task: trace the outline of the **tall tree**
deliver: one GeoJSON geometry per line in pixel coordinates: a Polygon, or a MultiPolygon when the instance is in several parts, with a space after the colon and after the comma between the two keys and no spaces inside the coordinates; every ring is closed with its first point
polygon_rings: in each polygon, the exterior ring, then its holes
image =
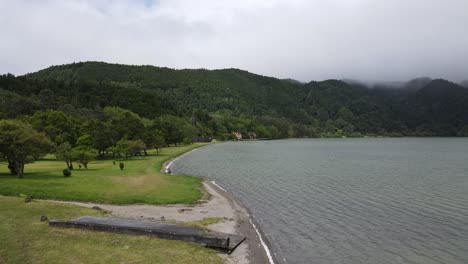
{"type": "Polygon", "coordinates": [[[91,160],[95,159],[97,155],[97,151],[96,150],[86,146],[78,146],[72,149],[72,155],[73,159],[77,161],[84,166],[85,169],[88,169],[88,164],[91,160]]]}
{"type": "Polygon", "coordinates": [[[156,130],[150,131],[148,132],[145,138],[145,143],[148,148],[155,148],[156,150],[157,155],[159,155],[160,149],[166,145],[166,142],[163,134],[160,130],[154,129],[156,130]]]}
{"type": "Polygon", "coordinates": [[[144,133],[144,125],[142,119],[136,114],[131,111],[117,107],[107,107],[103,109],[106,118],[106,122],[110,125],[111,129],[113,132],[113,139],[115,143],[119,140],[123,138],[130,139],[130,140],[141,139],[144,133]]]}
{"type": "Polygon", "coordinates": [[[184,119],[176,116],[168,115],[163,115],[158,121],[158,127],[160,127],[164,135],[167,144],[173,144],[177,145],[179,143],[183,142],[184,138],[187,137],[187,127],[190,126],[184,119]]]}
{"type": "Polygon", "coordinates": [[[37,111],[31,116],[27,118],[27,121],[37,130],[45,133],[47,137],[51,139],[54,144],[59,145],[65,142],[75,143],[77,134],[77,126],[75,120],[63,112],[62,111],[49,110],[45,111],[37,111]]]}
{"type": "Polygon", "coordinates": [[[60,145],[56,147],[56,149],[55,154],[57,159],[62,160],[66,162],[67,166],[70,170],[74,170],[73,163],[72,147],[69,142],[65,142],[60,145]]]}
{"type": "Polygon", "coordinates": [[[11,172],[21,178],[23,177],[25,164],[34,160],[47,153],[51,150],[51,146],[50,142],[44,134],[45,133],[39,133],[28,124],[17,120],[0,120],[0,154],[8,161],[11,172]]]}

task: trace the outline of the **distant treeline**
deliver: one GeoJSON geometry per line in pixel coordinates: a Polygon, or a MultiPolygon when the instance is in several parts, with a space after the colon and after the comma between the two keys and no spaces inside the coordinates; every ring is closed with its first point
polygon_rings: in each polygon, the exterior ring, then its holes
{"type": "Polygon", "coordinates": [[[444,80],[424,80],[408,82],[404,88],[392,89],[384,85],[371,89],[362,85],[333,80],[303,84],[292,80],[283,80],[257,75],[237,69],[213,70],[178,70],[148,66],[133,66],[92,62],[84,62],[52,67],[24,76],[0,75],[0,119],[18,119],[30,124],[38,131],[43,131],[56,144],[67,142],[74,146],[86,139],[102,155],[110,153],[120,140],[140,140],[148,147],[159,145],[189,142],[195,139],[229,139],[236,132],[261,138],[369,136],[468,136],[468,89],[444,80]]]}

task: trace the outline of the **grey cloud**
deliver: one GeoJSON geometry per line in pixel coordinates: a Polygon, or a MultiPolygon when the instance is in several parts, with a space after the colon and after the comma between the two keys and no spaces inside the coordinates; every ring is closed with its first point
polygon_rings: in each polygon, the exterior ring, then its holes
{"type": "Polygon", "coordinates": [[[213,0],[158,0],[149,5],[145,1],[117,0],[83,0],[71,1],[49,0],[22,0],[16,1],[0,0],[0,27],[2,34],[0,45],[0,73],[10,72],[20,74],[33,71],[55,64],[63,64],[75,61],[96,60],[129,64],[147,64],[179,68],[220,68],[237,67],[261,74],[304,81],[332,78],[343,78],[367,80],[405,80],[421,76],[439,77],[460,81],[468,78],[468,0],[398,0],[386,1],[364,0],[294,0],[290,1],[244,0],[231,1],[213,0]]]}

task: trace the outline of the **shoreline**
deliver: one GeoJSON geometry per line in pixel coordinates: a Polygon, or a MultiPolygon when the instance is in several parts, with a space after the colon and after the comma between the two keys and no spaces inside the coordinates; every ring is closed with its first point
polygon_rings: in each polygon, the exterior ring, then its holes
{"type": "Polygon", "coordinates": [[[114,217],[149,221],[173,223],[182,223],[201,221],[205,218],[220,218],[222,221],[206,226],[209,230],[226,233],[236,234],[245,236],[246,240],[242,243],[230,254],[218,253],[225,264],[274,264],[270,250],[266,251],[265,242],[261,236],[261,232],[255,225],[247,208],[217,184],[204,179],[203,184],[204,192],[209,194],[210,198],[199,204],[193,205],[178,204],[168,205],[150,205],[146,204],[134,205],[119,205],[51,200],[41,200],[44,201],[68,204],[89,208],[97,207],[110,213],[108,217],[114,217]],[[163,216],[164,220],[160,220],[163,216]]]}
{"type": "MultiPolygon", "coordinates": [[[[207,177],[201,177],[203,180],[203,184],[212,187],[217,193],[222,195],[227,200],[234,211],[237,208],[236,212],[244,215],[241,216],[237,215],[236,219],[238,230],[243,235],[247,237],[247,241],[242,242],[247,244],[249,248],[249,252],[246,253],[250,256],[250,263],[263,263],[274,264],[278,263],[275,256],[271,245],[255,220],[253,215],[249,209],[236,197],[231,193],[218,184],[214,180],[207,177]],[[262,247],[259,249],[258,244],[262,247]],[[254,242],[257,246],[255,247],[254,242]]],[[[200,148],[207,146],[208,145],[193,149],[165,162],[162,167],[162,172],[172,174],[170,168],[174,162],[186,155],[200,148]]],[[[203,191],[213,196],[206,187],[203,191]]],[[[193,177],[198,177],[200,176],[190,176],[193,177]]]]}
{"type": "MultiPolygon", "coordinates": [[[[230,264],[273,264],[278,263],[276,260],[269,243],[247,207],[242,204],[237,198],[215,182],[205,177],[198,177],[202,179],[202,191],[205,195],[195,204],[179,204],[157,205],[146,204],[118,205],[71,201],[49,200],[42,200],[44,201],[69,204],[90,208],[97,207],[110,213],[108,217],[114,217],[172,223],[184,223],[201,221],[206,218],[216,218],[221,220],[219,222],[205,226],[210,230],[219,232],[237,234],[245,236],[246,240],[237,247],[231,254],[219,253],[218,255],[223,259],[223,263],[230,264]]],[[[192,149],[166,161],[162,165],[160,170],[164,173],[169,173],[171,164],[183,156],[206,145],[192,149]]]]}
{"type": "Polygon", "coordinates": [[[185,155],[186,155],[194,151],[199,149],[200,148],[207,146],[206,145],[198,147],[197,147],[190,150],[186,152],[185,152],[178,156],[170,159],[162,164],[161,172],[168,174],[173,174],[170,172],[170,168],[174,162],[185,155]]]}
{"type": "MultiPolygon", "coordinates": [[[[204,177],[204,181],[207,181],[218,189],[218,192],[222,191],[228,200],[238,204],[245,211],[244,213],[247,218],[249,222],[250,228],[255,232],[257,245],[261,244],[264,256],[268,260],[269,261],[265,263],[273,264],[277,264],[278,263],[275,258],[273,251],[271,249],[271,245],[267,239],[263,232],[258,226],[258,225],[253,217],[253,215],[248,208],[233,195],[215,182],[214,180],[210,180],[204,177]]],[[[249,247],[253,247],[254,245],[249,244],[249,247]]]]}

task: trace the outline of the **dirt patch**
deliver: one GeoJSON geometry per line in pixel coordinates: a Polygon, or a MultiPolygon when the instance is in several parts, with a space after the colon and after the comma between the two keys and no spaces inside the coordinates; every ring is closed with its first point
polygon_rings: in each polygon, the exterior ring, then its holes
{"type": "Polygon", "coordinates": [[[133,176],[131,177],[116,177],[112,178],[112,181],[118,184],[123,184],[136,187],[143,187],[148,185],[149,184],[157,184],[162,185],[160,184],[165,184],[165,181],[159,177],[143,176],[133,176]]]}
{"type": "MultiPolygon", "coordinates": [[[[67,203],[90,208],[97,206],[107,211],[111,212],[111,216],[135,219],[141,219],[153,221],[161,221],[161,218],[168,222],[190,222],[199,221],[209,217],[216,217],[224,219],[220,222],[207,226],[210,230],[227,233],[244,235],[248,239],[243,243],[230,255],[222,254],[225,263],[232,264],[265,263],[269,263],[267,256],[253,227],[250,223],[248,211],[236,200],[227,193],[217,187],[208,181],[204,181],[203,185],[210,198],[205,202],[195,205],[180,205],[182,204],[161,206],[153,205],[115,205],[75,202],[56,201],[62,203],[67,203]]],[[[145,181],[135,181],[134,184],[145,184],[145,181]]]]}

